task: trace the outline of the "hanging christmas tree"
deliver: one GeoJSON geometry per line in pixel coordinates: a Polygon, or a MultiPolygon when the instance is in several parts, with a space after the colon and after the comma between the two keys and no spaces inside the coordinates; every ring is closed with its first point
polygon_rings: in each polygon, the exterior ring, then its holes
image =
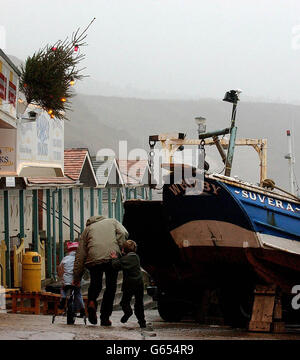
{"type": "Polygon", "coordinates": [[[49,113],[50,117],[55,117],[61,119],[66,119],[66,110],[70,110],[70,100],[74,94],[72,87],[76,80],[81,80],[84,76],[82,72],[84,68],[79,69],[78,66],[86,56],[80,50],[87,45],[85,41],[87,34],[87,30],[95,19],[95,17],[85,30],[80,33],[80,29],[73,33],[71,39],[59,40],[55,44],[46,46],[27,58],[25,65],[21,67],[20,88],[24,94],[28,104],[34,104],[39,106],[49,113]]]}

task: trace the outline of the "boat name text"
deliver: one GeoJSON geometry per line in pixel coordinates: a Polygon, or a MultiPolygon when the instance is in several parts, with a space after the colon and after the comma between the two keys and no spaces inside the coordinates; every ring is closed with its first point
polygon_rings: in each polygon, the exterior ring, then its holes
{"type": "MultiPolygon", "coordinates": [[[[169,186],[169,188],[175,196],[176,195],[180,194],[183,191],[185,191],[187,187],[193,187],[195,186],[194,182],[193,184],[191,184],[184,180],[181,184],[173,184],[169,186]]],[[[221,188],[220,186],[216,186],[215,184],[204,181],[203,187],[203,191],[213,193],[214,195],[218,195],[221,188]]]]}
{"type": "MultiPolygon", "coordinates": [[[[250,191],[243,190],[241,191],[243,199],[244,198],[249,199],[256,202],[261,202],[259,203],[268,205],[267,204],[274,207],[279,208],[293,212],[298,211],[300,211],[300,207],[299,210],[297,207],[293,208],[293,206],[289,203],[285,203],[277,199],[276,199],[252,192],[250,191]]],[[[240,191],[235,191],[235,193],[240,193],[240,191]]]]}

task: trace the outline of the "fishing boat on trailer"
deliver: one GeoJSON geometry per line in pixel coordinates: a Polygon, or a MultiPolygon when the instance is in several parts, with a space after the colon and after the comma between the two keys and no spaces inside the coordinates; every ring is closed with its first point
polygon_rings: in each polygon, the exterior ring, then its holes
{"type": "MultiPolygon", "coordinates": [[[[275,283],[288,293],[298,280],[300,268],[300,202],[291,197],[228,177],[220,175],[209,175],[205,178],[203,194],[196,196],[185,196],[185,187],[177,184],[166,185],[163,194],[163,205],[169,218],[169,227],[171,235],[177,245],[189,258],[191,263],[203,266],[203,263],[234,264],[248,264],[260,278],[269,283],[275,283]]],[[[221,271],[227,271],[223,267],[221,271]]]]}
{"type": "MultiPolygon", "coordinates": [[[[170,171],[169,182],[164,184],[162,201],[138,201],[130,200],[126,202],[123,223],[128,230],[131,238],[137,242],[142,265],[155,281],[158,288],[156,296],[161,317],[167,320],[177,320],[181,318],[183,309],[191,308],[198,309],[206,289],[214,289],[219,291],[221,306],[232,322],[243,320],[251,313],[255,286],[260,283],[274,284],[280,288],[283,293],[290,297],[292,287],[299,283],[300,267],[300,199],[295,195],[277,187],[273,181],[267,178],[267,164],[266,159],[267,139],[236,139],[235,118],[239,92],[233,90],[226,93],[224,100],[233,103],[233,108],[230,128],[209,133],[198,133],[198,140],[186,139],[184,134],[163,134],[149,137],[151,152],[158,141],[166,151],[170,162],[162,165],[170,171]],[[186,190],[195,185],[195,179],[191,181],[183,176],[180,182],[171,182],[177,169],[189,168],[186,164],[176,164],[173,160],[174,152],[184,145],[210,146],[215,144],[225,165],[225,175],[211,174],[206,169],[202,184],[202,191],[193,196],[186,190]],[[260,161],[260,183],[255,185],[230,176],[235,146],[251,146],[257,151],[260,161]],[[219,135],[230,134],[230,139],[219,139],[219,135]]],[[[150,169],[154,167],[150,160],[150,169]]],[[[192,167],[192,173],[198,170],[192,167]]]]}

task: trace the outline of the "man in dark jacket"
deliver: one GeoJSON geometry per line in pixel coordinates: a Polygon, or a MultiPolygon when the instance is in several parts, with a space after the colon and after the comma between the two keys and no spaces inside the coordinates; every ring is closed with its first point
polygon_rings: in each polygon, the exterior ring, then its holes
{"type": "Polygon", "coordinates": [[[97,324],[97,299],[102,289],[102,283],[103,273],[105,273],[106,288],[103,295],[100,312],[101,326],[110,326],[112,322],[108,319],[111,316],[117,284],[118,271],[112,267],[111,252],[121,253],[121,249],[125,240],[128,236],[128,232],[117,220],[104,217],[105,216],[93,216],[87,220],[86,227],[81,236],[79,247],[77,251],[74,266],[74,285],[79,285],[84,271],[85,266],[89,270],[91,279],[88,294],[88,316],[90,323],[97,324]]]}
{"type": "Polygon", "coordinates": [[[141,328],[146,328],[146,323],[144,315],[144,306],[143,302],[144,290],[143,277],[140,266],[140,261],[136,251],[137,246],[135,242],[131,240],[124,241],[122,252],[125,255],[118,259],[117,253],[112,252],[111,256],[113,259],[112,267],[118,270],[123,270],[123,279],[122,290],[123,294],[122,299],[120,304],[124,313],[123,317],[121,319],[121,323],[126,323],[131,315],[133,314],[130,303],[133,296],[135,297],[134,312],[141,328]]]}

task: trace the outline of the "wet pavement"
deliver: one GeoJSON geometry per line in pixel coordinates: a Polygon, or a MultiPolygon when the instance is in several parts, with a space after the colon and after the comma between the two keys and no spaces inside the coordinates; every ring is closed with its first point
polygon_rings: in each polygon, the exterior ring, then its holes
{"type": "Polygon", "coordinates": [[[28,315],[4,313],[0,313],[0,340],[10,340],[14,339],[25,340],[186,340],[207,340],[211,339],[220,340],[254,340],[261,339],[300,340],[300,328],[296,329],[289,329],[287,333],[283,334],[273,334],[251,333],[241,329],[234,329],[225,326],[207,325],[200,325],[191,321],[185,321],[178,323],[168,323],[161,320],[156,310],[146,310],[146,319],[151,325],[154,331],[141,331],[139,328],[134,316],[125,324],[120,323],[120,319],[122,315],[122,311],[114,311],[111,319],[113,323],[111,327],[102,327],[99,325],[84,325],[83,319],[76,319],[75,325],[66,325],[66,317],[56,317],[55,323],[52,325],[52,316],[38,315],[28,315]]]}

